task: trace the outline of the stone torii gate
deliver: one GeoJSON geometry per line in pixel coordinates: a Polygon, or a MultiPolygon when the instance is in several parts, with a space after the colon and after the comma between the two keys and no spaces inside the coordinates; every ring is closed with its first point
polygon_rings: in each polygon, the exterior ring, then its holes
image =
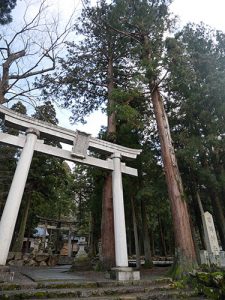
{"type": "Polygon", "coordinates": [[[123,157],[134,159],[141,153],[141,150],[128,148],[95,138],[84,132],[70,130],[37,120],[15,112],[0,105],[0,118],[4,120],[6,126],[18,129],[26,133],[26,135],[15,136],[4,133],[0,133],[0,143],[4,143],[10,145],[22,148],[21,156],[18,162],[1,219],[0,224],[0,266],[4,266],[6,262],[23,194],[32,159],[34,151],[44,153],[70,161],[87,165],[93,166],[112,171],[113,201],[114,226],[115,242],[116,274],[118,280],[134,279],[138,279],[139,275],[128,267],[128,260],[125,221],[122,179],[122,173],[134,176],[137,176],[137,170],[129,167],[120,161],[123,157]],[[43,138],[50,137],[56,141],[68,144],[73,145],[72,152],[67,150],[44,144],[43,138]],[[105,160],[89,156],[88,149],[93,149],[107,153],[112,156],[105,160]]]}

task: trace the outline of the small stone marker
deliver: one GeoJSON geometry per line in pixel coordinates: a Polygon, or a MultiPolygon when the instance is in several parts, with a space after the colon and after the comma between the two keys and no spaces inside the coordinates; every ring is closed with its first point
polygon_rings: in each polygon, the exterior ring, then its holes
{"type": "Polygon", "coordinates": [[[205,237],[206,244],[207,250],[209,253],[213,253],[218,256],[220,251],[218,241],[215,228],[214,223],[212,216],[209,212],[205,212],[203,216],[203,222],[205,237]]]}

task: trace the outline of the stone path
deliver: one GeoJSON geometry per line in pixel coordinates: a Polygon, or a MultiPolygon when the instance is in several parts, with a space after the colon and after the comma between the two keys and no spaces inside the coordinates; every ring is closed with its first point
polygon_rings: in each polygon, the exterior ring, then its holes
{"type": "MultiPolygon", "coordinates": [[[[24,284],[33,282],[50,281],[75,281],[79,282],[92,281],[96,282],[97,281],[106,281],[104,282],[110,281],[108,274],[104,272],[89,271],[81,272],[70,272],[70,265],[63,265],[65,266],[47,267],[10,267],[10,270],[15,273],[13,283],[24,283],[24,284]]],[[[168,269],[167,267],[156,267],[151,269],[145,270],[141,270],[141,280],[150,279],[155,279],[160,278],[166,276],[168,269]]]]}
{"type": "MultiPolygon", "coordinates": [[[[14,280],[0,284],[0,300],[11,300],[24,299],[22,300],[39,299],[46,300],[51,298],[52,300],[56,299],[71,300],[79,299],[88,300],[127,300],[168,299],[187,299],[194,295],[192,290],[181,290],[174,289],[171,279],[164,276],[167,274],[168,268],[163,267],[146,270],[141,270],[141,281],[136,281],[120,282],[107,278],[106,273],[102,272],[89,271],[81,272],[69,272],[70,266],[58,266],[54,267],[10,267],[11,272],[14,272],[14,280]]],[[[193,299],[204,299],[200,297],[190,298],[193,299]]]]}

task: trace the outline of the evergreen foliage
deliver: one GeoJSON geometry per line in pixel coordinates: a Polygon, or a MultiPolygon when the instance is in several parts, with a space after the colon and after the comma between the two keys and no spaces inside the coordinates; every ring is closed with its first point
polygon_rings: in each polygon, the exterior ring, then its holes
{"type": "MultiPolygon", "coordinates": [[[[192,199],[196,201],[196,192],[200,191],[204,208],[214,213],[219,232],[220,237],[223,249],[225,245],[224,240],[225,227],[224,216],[220,213],[223,203],[221,196],[224,190],[224,140],[220,135],[224,133],[224,84],[225,80],[224,65],[224,46],[223,42],[224,36],[223,32],[215,31],[202,24],[201,25],[187,24],[182,31],[176,34],[175,38],[171,38],[167,40],[168,62],[170,73],[168,77],[168,93],[173,97],[173,103],[168,103],[168,109],[171,115],[171,120],[173,139],[176,146],[178,159],[182,162],[181,169],[188,193],[192,195],[192,199]]],[[[196,223],[199,215],[194,218],[196,223]]]]}
{"type": "Polygon", "coordinates": [[[17,0],[0,0],[0,24],[3,25],[4,25],[12,21],[11,13],[12,9],[14,9],[16,5],[17,0]]]}
{"type": "MultiPolygon", "coordinates": [[[[225,251],[225,222],[223,197],[225,189],[225,140],[223,136],[225,132],[225,107],[224,103],[225,87],[225,34],[203,25],[188,24],[182,29],[168,37],[168,33],[173,28],[174,20],[169,11],[170,0],[113,0],[110,4],[106,1],[102,0],[94,7],[86,6],[73,32],[80,37],[78,42],[67,42],[67,56],[59,61],[60,65],[55,73],[46,75],[42,77],[43,95],[46,103],[37,108],[34,117],[57,125],[56,113],[49,99],[55,101],[60,98],[60,104],[72,111],[72,122],[85,122],[85,117],[100,107],[113,121],[116,128],[102,128],[99,137],[132,148],[142,148],[143,152],[137,160],[127,164],[139,170],[139,178],[124,177],[124,192],[129,251],[130,256],[139,248],[141,255],[144,255],[147,263],[151,264],[152,255],[166,255],[174,254],[177,244],[178,226],[171,227],[174,219],[179,216],[169,212],[169,206],[173,207],[173,202],[169,201],[167,190],[173,190],[164,177],[169,172],[159,146],[162,141],[162,132],[157,128],[158,122],[152,95],[157,91],[161,107],[166,108],[162,116],[167,137],[171,134],[172,140],[169,151],[177,158],[184,187],[179,190],[182,202],[188,204],[194,230],[197,234],[197,246],[204,249],[204,244],[197,197],[201,197],[204,209],[213,213],[221,244],[225,251]],[[167,115],[170,125],[166,123],[167,115]],[[114,135],[109,138],[109,132],[114,135]]],[[[32,193],[32,200],[29,224],[35,221],[34,215],[58,218],[72,216],[77,219],[80,233],[89,233],[92,254],[97,254],[101,223],[102,188],[109,173],[76,165],[72,174],[66,165],[61,160],[38,154],[34,158],[26,189],[25,198],[32,193]]],[[[0,193],[3,197],[10,172],[15,167],[18,153],[10,148],[3,147],[1,152],[2,160],[9,155],[11,159],[1,169],[0,193]]],[[[53,140],[45,139],[46,144],[62,147],[53,140]]],[[[180,263],[192,268],[193,264],[184,258],[180,263]]],[[[175,271],[179,276],[186,271],[180,266],[175,271]]],[[[91,155],[107,158],[106,156],[92,152],[91,155]]],[[[17,110],[24,113],[22,106],[18,103],[17,110]]],[[[175,177],[181,188],[182,184],[179,176],[175,177]]],[[[172,168],[176,168],[176,161],[173,160],[172,168]]],[[[183,255],[179,248],[179,255],[183,255]]]]}

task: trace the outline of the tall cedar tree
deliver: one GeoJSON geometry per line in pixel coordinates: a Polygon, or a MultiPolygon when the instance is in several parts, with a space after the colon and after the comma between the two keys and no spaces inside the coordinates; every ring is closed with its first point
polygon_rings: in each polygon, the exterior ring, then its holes
{"type": "Polygon", "coordinates": [[[175,101],[171,106],[173,126],[173,138],[178,150],[178,156],[183,162],[184,173],[189,174],[189,178],[186,178],[187,185],[192,187],[195,186],[196,192],[204,186],[206,193],[202,190],[204,209],[211,209],[208,204],[204,199],[211,198],[212,206],[223,250],[225,247],[225,221],[221,199],[223,199],[225,171],[224,168],[224,139],[218,139],[219,136],[225,132],[224,117],[225,110],[224,106],[225,82],[225,37],[224,33],[213,30],[203,25],[188,24],[181,32],[177,33],[175,37],[167,40],[168,61],[168,65],[170,72],[168,79],[168,89],[170,93],[175,101]],[[179,122],[179,126],[175,125],[179,122]]]}
{"type": "MultiPolygon", "coordinates": [[[[183,188],[171,139],[169,126],[160,89],[160,78],[162,67],[164,48],[164,35],[169,29],[172,22],[169,15],[168,6],[171,1],[164,0],[154,1],[126,1],[118,0],[109,5],[103,1],[95,8],[86,8],[83,13],[81,27],[78,32],[84,34],[85,38],[81,41],[79,45],[69,44],[69,54],[66,60],[62,60],[62,73],[53,78],[49,77],[45,78],[51,82],[50,94],[64,99],[66,107],[72,107],[74,114],[74,120],[83,120],[84,116],[98,107],[107,99],[108,125],[108,137],[111,141],[115,141],[116,125],[116,114],[114,110],[116,102],[113,96],[116,88],[127,88],[128,83],[133,84],[139,79],[140,84],[143,88],[143,92],[149,94],[157,123],[163,161],[171,205],[173,220],[178,262],[182,273],[195,264],[195,254],[186,202],[184,198],[183,188]],[[65,84],[65,88],[58,89],[58,84],[65,84]]],[[[113,264],[112,255],[112,234],[112,218],[109,217],[112,213],[111,180],[109,175],[106,180],[104,192],[103,224],[107,225],[102,232],[103,244],[103,254],[106,258],[105,262],[109,266],[113,264]],[[104,223],[105,212],[109,212],[108,216],[104,223]],[[106,232],[108,242],[103,238],[106,232]]]]}
{"type": "Polygon", "coordinates": [[[123,11],[124,17],[120,19],[121,23],[119,28],[115,28],[115,31],[126,36],[130,36],[135,41],[133,53],[140,71],[140,75],[144,70],[145,76],[142,83],[145,84],[145,92],[148,91],[152,103],[160,140],[162,157],[167,184],[171,207],[174,229],[176,248],[176,252],[175,276],[180,276],[189,269],[192,269],[196,262],[196,257],[192,235],[187,205],[184,194],[182,182],[176,159],[174,148],[171,137],[168,120],[164,105],[163,97],[160,90],[160,85],[162,81],[160,77],[163,65],[162,65],[165,47],[164,38],[165,33],[170,29],[173,21],[170,19],[169,8],[170,0],[147,1],[131,0],[133,1],[114,0],[118,10],[123,11]],[[123,30],[120,29],[123,24],[123,30]]]}
{"type": "MultiPolygon", "coordinates": [[[[116,106],[112,91],[117,87],[123,87],[128,85],[130,77],[129,70],[125,67],[127,63],[126,56],[129,38],[121,40],[117,33],[106,25],[109,21],[113,26],[117,23],[119,16],[113,13],[113,7],[104,1],[100,1],[97,7],[92,8],[86,7],[83,11],[80,20],[80,25],[76,26],[76,32],[86,37],[79,43],[68,43],[68,54],[66,58],[61,60],[61,70],[53,76],[45,76],[43,80],[49,84],[49,89],[44,91],[45,97],[53,96],[54,100],[58,98],[64,100],[64,106],[72,109],[73,115],[72,120],[84,122],[84,117],[100,107],[106,110],[108,118],[108,122],[106,139],[112,142],[116,142],[116,114],[115,110],[116,106]]],[[[112,179],[109,173],[105,178],[105,182],[103,190],[102,221],[102,254],[103,264],[107,269],[115,264],[114,236],[112,198],[112,179]]]]}

